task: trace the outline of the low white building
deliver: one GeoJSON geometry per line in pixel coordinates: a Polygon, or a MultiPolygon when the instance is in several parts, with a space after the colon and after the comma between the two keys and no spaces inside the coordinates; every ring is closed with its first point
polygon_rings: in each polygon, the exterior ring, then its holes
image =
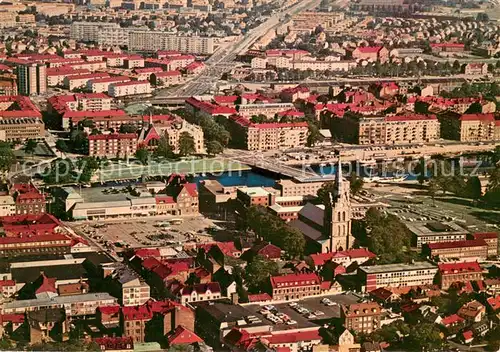
{"type": "Polygon", "coordinates": [[[108,92],[110,96],[115,97],[121,97],[134,95],[151,94],[152,90],[149,81],[129,81],[131,82],[114,83],[110,84],[108,92]]]}

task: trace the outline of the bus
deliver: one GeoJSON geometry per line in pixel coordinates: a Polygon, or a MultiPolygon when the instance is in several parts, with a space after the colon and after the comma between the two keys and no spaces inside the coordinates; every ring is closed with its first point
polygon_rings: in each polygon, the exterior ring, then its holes
{"type": "Polygon", "coordinates": [[[179,218],[174,218],[176,219],[171,219],[169,220],[170,224],[174,225],[178,225],[182,224],[183,220],[179,218]]]}

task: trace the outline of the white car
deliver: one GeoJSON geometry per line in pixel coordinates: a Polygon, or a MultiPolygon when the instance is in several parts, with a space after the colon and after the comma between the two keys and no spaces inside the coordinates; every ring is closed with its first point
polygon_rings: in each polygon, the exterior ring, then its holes
{"type": "Polygon", "coordinates": [[[317,316],[321,316],[324,315],[324,312],[317,310],[312,313],[317,316]]]}
{"type": "Polygon", "coordinates": [[[294,320],[289,320],[285,323],[288,325],[293,325],[298,323],[294,320]]]}
{"type": "Polygon", "coordinates": [[[310,313],[306,315],[306,318],[309,319],[315,319],[316,317],[316,315],[312,313],[310,313]]]}
{"type": "Polygon", "coordinates": [[[270,311],[275,309],[276,308],[272,305],[265,305],[263,308],[266,310],[270,311]]]}
{"type": "Polygon", "coordinates": [[[297,306],[298,304],[295,302],[291,302],[290,304],[289,302],[289,307],[293,308],[297,306]]]}

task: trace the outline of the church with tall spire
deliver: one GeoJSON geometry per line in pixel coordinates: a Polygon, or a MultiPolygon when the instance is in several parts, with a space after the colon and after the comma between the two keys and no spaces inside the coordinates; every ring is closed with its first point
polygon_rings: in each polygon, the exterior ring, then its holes
{"type": "Polygon", "coordinates": [[[339,158],[333,189],[324,200],[324,204],[316,205],[308,202],[301,210],[298,215],[298,219],[290,222],[290,226],[296,228],[302,232],[306,238],[309,252],[333,252],[350,249],[354,244],[354,238],[352,235],[352,220],[353,214],[350,193],[350,182],[343,177],[341,163],[339,158]]]}

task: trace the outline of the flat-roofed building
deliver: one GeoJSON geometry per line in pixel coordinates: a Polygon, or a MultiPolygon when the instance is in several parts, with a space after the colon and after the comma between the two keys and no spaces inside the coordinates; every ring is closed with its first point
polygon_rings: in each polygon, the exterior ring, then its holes
{"type": "Polygon", "coordinates": [[[214,38],[209,37],[189,36],[184,36],[168,32],[141,30],[131,30],[129,33],[129,38],[128,49],[132,51],[148,51],[155,52],[159,50],[174,50],[186,53],[208,55],[213,54],[214,50],[214,38]]]}
{"type": "MultiPolygon", "coordinates": [[[[102,39],[106,37],[110,38],[110,34],[119,31],[123,31],[119,24],[115,23],[97,22],[73,22],[70,27],[70,38],[75,40],[93,42],[99,43],[99,39],[103,40],[102,39]]],[[[122,44],[112,43],[113,46],[122,44]]],[[[116,37],[121,39],[121,36],[116,37]]]]}
{"type": "Polygon", "coordinates": [[[453,222],[406,222],[405,225],[413,234],[413,243],[417,248],[421,248],[423,244],[428,243],[450,242],[455,241],[465,240],[468,232],[457,224],[453,222]]]}
{"type": "Polygon", "coordinates": [[[17,65],[18,88],[19,94],[28,96],[33,95],[38,95],[46,93],[47,89],[47,81],[46,74],[47,68],[45,64],[41,63],[32,62],[26,61],[26,63],[21,63],[17,65]]]}
{"type": "Polygon", "coordinates": [[[446,290],[454,283],[466,283],[466,282],[482,280],[482,270],[478,262],[474,261],[475,262],[448,263],[442,263],[438,264],[438,280],[440,284],[442,289],[446,290]]]}
{"type": "Polygon", "coordinates": [[[461,115],[454,113],[449,113],[447,114],[441,114],[440,119],[442,127],[442,137],[446,139],[457,140],[464,142],[490,141],[496,139],[496,123],[494,114],[465,114],[461,115]]]}
{"type": "Polygon", "coordinates": [[[321,188],[324,183],[323,181],[307,182],[298,182],[293,180],[285,179],[277,180],[275,186],[281,193],[281,196],[285,197],[292,196],[316,196],[318,190],[321,188]]]}
{"type": "Polygon", "coordinates": [[[88,293],[86,294],[59,296],[48,298],[43,298],[20,300],[5,303],[3,307],[3,313],[8,314],[24,313],[28,311],[34,311],[46,308],[64,308],[67,316],[74,317],[91,315],[95,315],[98,307],[117,304],[117,299],[111,296],[107,293],[88,293]]]}
{"type": "Polygon", "coordinates": [[[295,110],[293,103],[262,103],[260,104],[243,104],[239,105],[239,111],[238,109],[239,114],[243,116],[250,117],[256,115],[263,115],[270,119],[274,118],[276,114],[290,110],[295,110]]]}
{"type": "Polygon", "coordinates": [[[101,157],[122,158],[135,155],[137,148],[137,135],[134,133],[127,133],[125,134],[115,133],[113,134],[90,135],[88,138],[89,142],[89,156],[101,157]]]}
{"type": "Polygon", "coordinates": [[[429,285],[433,284],[438,269],[437,266],[428,262],[418,262],[411,264],[393,264],[370,266],[363,266],[358,269],[358,275],[362,284],[367,292],[383,287],[403,287],[410,286],[429,285]]]}
{"type": "Polygon", "coordinates": [[[33,139],[35,140],[44,138],[45,134],[45,130],[43,121],[39,119],[35,118],[8,118],[4,119],[0,119],[0,140],[4,140],[10,142],[18,142],[23,141],[27,139],[33,139]]]}
{"type": "Polygon", "coordinates": [[[488,245],[484,239],[475,239],[473,240],[468,240],[439,243],[435,243],[425,244],[423,248],[423,252],[433,258],[439,258],[439,260],[444,260],[453,259],[462,261],[485,260],[488,256],[488,245]]]}
{"type": "Polygon", "coordinates": [[[0,218],[4,216],[10,216],[15,214],[16,208],[15,202],[13,197],[10,195],[1,195],[0,198],[0,218]]]}
{"type": "Polygon", "coordinates": [[[156,215],[156,200],[152,197],[144,197],[142,198],[133,198],[120,201],[104,202],[86,202],[76,203],[72,211],[72,215],[75,220],[87,220],[113,218],[126,218],[142,216],[149,216],[156,215]]]}

